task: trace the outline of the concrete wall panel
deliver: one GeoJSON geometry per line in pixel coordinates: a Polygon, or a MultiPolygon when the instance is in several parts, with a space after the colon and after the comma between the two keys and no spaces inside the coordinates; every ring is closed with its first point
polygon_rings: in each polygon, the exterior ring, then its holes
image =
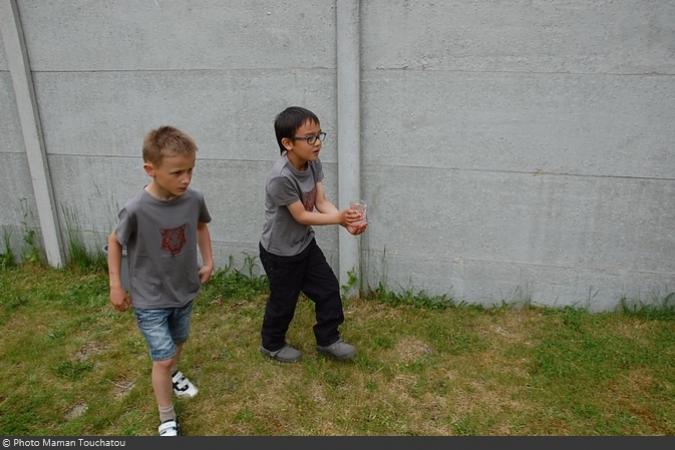
{"type": "Polygon", "coordinates": [[[485,304],[520,298],[548,305],[570,304],[602,309],[613,307],[622,295],[644,297],[667,294],[675,284],[675,267],[668,259],[675,249],[675,235],[672,231],[675,157],[673,150],[675,113],[675,5],[671,2],[613,1],[580,1],[420,2],[375,0],[361,3],[363,174],[363,187],[372,225],[363,240],[365,273],[371,286],[383,281],[395,289],[420,289],[485,304]]]}
{"type": "MultiPolygon", "coordinates": [[[[63,230],[76,230],[76,234],[86,240],[89,248],[101,248],[105,243],[105,237],[117,223],[117,213],[127,200],[137,194],[150,181],[142,168],[142,158],[71,155],[50,155],[49,161],[54,175],[53,180],[63,230]]],[[[201,159],[199,155],[192,186],[204,193],[213,220],[210,226],[210,230],[218,266],[226,265],[230,255],[235,257],[238,264],[242,263],[244,253],[257,258],[259,241],[264,219],[264,182],[272,161],[248,161],[201,159]]],[[[337,264],[337,229],[317,229],[317,238],[332,264],[337,264]]],[[[337,187],[336,165],[329,163],[325,165],[327,196],[334,198],[337,187]]]]}
{"type": "Polygon", "coordinates": [[[366,164],[385,164],[505,171],[672,178],[675,159],[672,144],[675,140],[675,76],[644,76],[475,73],[388,70],[366,72],[363,82],[364,109],[363,118],[363,159],[366,164]]]}
{"type": "Polygon", "coordinates": [[[675,74],[675,5],[672,1],[612,0],[589,1],[585,0],[510,0],[483,2],[455,0],[449,1],[370,0],[361,3],[363,63],[366,70],[387,68],[438,69],[458,71],[612,73],[660,73],[675,74]]]}
{"type": "MultiPolygon", "coordinates": [[[[39,231],[39,225],[30,174],[25,152],[20,124],[13,91],[11,75],[7,70],[4,55],[4,46],[0,54],[0,175],[2,194],[0,198],[0,229],[1,233],[0,252],[5,250],[4,234],[9,237],[12,249],[17,257],[23,253],[24,239],[29,230],[39,231]]],[[[0,37],[0,48],[2,43],[0,37]]]]}
{"type": "Polygon", "coordinates": [[[322,0],[282,1],[242,0],[223,2],[219,0],[194,0],[189,2],[168,0],[139,1],[135,0],[95,1],[21,0],[19,4],[33,71],[152,70],[259,68],[335,67],[335,2],[322,0]]]}
{"type": "Polygon", "coordinates": [[[250,71],[92,72],[35,73],[36,90],[48,152],[52,154],[138,156],[141,152],[143,136],[151,129],[164,124],[173,124],[193,135],[200,149],[199,157],[209,159],[273,160],[279,155],[273,127],[274,116],[289,104],[301,104],[311,108],[322,118],[322,125],[331,135],[324,154],[327,161],[335,161],[335,74],[333,70],[305,70],[275,71],[250,71]]]}
{"type": "Polygon", "coordinates": [[[39,233],[39,224],[30,173],[26,157],[24,144],[13,87],[11,74],[9,70],[1,33],[0,35],[0,188],[3,192],[0,196],[0,229],[2,233],[0,245],[0,252],[5,250],[5,235],[9,238],[12,249],[18,257],[23,253],[25,244],[24,239],[31,230],[39,233]]]}
{"type": "Polygon", "coordinates": [[[675,290],[675,276],[671,273],[631,273],[620,270],[604,270],[591,268],[532,265],[515,262],[488,261],[417,254],[413,256],[373,250],[364,259],[369,265],[367,282],[374,288],[381,282],[389,289],[398,292],[404,291],[423,292],[429,295],[445,295],[455,300],[485,305],[498,305],[504,303],[529,304],[554,307],[570,306],[587,308],[593,311],[613,310],[622,298],[645,303],[660,303],[664,297],[675,290]]]}
{"type": "Polygon", "coordinates": [[[458,288],[463,298],[474,301],[501,300],[506,284],[511,290],[523,284],[519,278],[510,277],[510,265],[533,267],[537,273],[575,270],[588,274],[573,283],[574,291],[548,298],[549,304],[559,297],[566,304],[575,303],[577,291],[599,286],[593,273],[625,274],[634,278],[643,274],[675,282],[675,266],[667,256],[675,253],[675,233],[668,224],[675,220],[675,181],[599,177],[556,176],[385,166],[366,170],[366,198],[369,204],[370,225],[367,237],[369,283],[376,285],[383,278],[405,284],[411,278],[417,288],[445,293],[458,288]],[[472,272],[456,269],[466,261],[472,262],[472,272]],[[404,262],[407,258],[414,262],[415,271],[404,262]],[[438,269],[437,264],[448,269],[447,274],[438,269]],[[404,183],[392,183],[391,180],[410,180],[404,183]]]}
{"type": "Polygon", "coordinates": [[[0,33],[0,72],[3,72],[8,70],[8,66],[6,57],[2,35],[0,33]]]}
{"type": "MultiPolygon", "coordinates": [[[[26,232],[30,229],[34,230],[38,229],[39,225],[28,165],[25,154],[12,152],[0,152],[0,179],[3,193],[0,197],[0,228],[3,233],[9,233],[16,255],[20,254],[26,232]]],[[[0,244],[0,252],[4,247],[4,239],[0,244]]]]}
{"type": "Polygon", "coordinates": [[[148,178],[143,170],[141,157],[136,159],[124,157],[100,157],[81,155],[50,155],[49,160],[55,197],[63,231],[74,230],[102,233],[110,233],[116,222],[117,213],[127,199],[133,196],[148,183],[148,178]]]}
{"type": "Polygon", "coordinates": [[[5,71],[0,71],[0,153],[25,153],[21,128],[12,85],[11,73],[5,71]]]}
{"type": "Polygon", "coordinates": [[[30,179],[30,175],[25,155],[20,153],[13,153],[5,152],[0,155],[2,162],[0,165],[0,179],[2,179],[2,184],[3,194],[0,198],[0,211],[2,211],[0,218],[2,226],[21,225],[23,221],[32,226],[36,224],[37,219],[35,216],[35,222],[31,216],[31,211],[35,211],[35,204],[30,179]]]}

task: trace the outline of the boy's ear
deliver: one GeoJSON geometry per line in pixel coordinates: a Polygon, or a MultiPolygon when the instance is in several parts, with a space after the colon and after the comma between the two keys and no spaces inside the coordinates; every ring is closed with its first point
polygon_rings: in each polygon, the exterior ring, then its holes
{"type": "Polygon", "coordinates": [[[148,162],[145,162],[143,166],[143,167],[145,171],[148,176],[153,177],[155,176],[155,169],[152,163],[148,162]]]}
{"type": "Polygon", "coordinates": [[[288,151],[290,151],[292,147],[292,143],[291,139],[284,137],[281,141],[282,146],[288,151]]]}

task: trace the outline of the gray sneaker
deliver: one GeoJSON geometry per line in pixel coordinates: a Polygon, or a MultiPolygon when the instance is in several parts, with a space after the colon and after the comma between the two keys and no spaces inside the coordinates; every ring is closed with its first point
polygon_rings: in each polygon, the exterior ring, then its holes
{"type": "Polygon", "coordinates": [[[290,363],[297,362],[301,357],[301,352],[287,344],[280,349],[276,351],[272,351],[268,350],[261,346],[260,349],[261,353],[275,360],[285,363],[290,363]]]}
{"type": "Polygon", "coordinates": [[[321,346],[317,345],[317,350],[322,353],[339,360],[348,360],[353,359],[356,354],[356,348],[340,339],[336,342],[328,346],[321,346]]]}

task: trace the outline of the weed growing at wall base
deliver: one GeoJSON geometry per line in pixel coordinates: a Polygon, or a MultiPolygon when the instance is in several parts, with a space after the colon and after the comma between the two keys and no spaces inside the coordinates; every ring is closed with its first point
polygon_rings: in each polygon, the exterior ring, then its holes
{"type": "Polygon", "coordinates": [[[649,319],[657,319],[672,320],[675,316],[675,292],[672,292],[662,298],[657,298],[652,301],[647,303],[637,300],[631,300],[625,297],[620,300],[619,305],[617,309],[624,314],[649,319]]]}
{"type": "Polygon", "coordinates": [[[356,273],[353,269],[347,272],[348,278],[347,282],[341,286],[341,293],[343,300],[359,294],[357,289],[360,283],[359,278],[356,273]]]}
{"type": "Polygon", "coordinates": [[[37,233],[34,229],[30,229],[26,228],[23,238],[24,245],[24,249],[22,257],[23,261],[28,263],[37,264],[42,263],[43,259],[43,252],[41,247],[38,241],[39,241],[37,233]]]}
{"type": "Polygon", "coordinates": [[[237,298],[249,300],[267,292],[268,288],[267,277],[256,273],[256,258],[245,254],[244,260],[241,268],[238,269],[234,267],[234,259],[231,255],[226,266],[216,271],[208,283],[203,288],[203,295],[208,298],[219,299],[237,298]]]}
{"type": "Polygon", "coordinates": [[[37,223],[34,212],[28,208],[27,201],[26,199],[21,199],[21,208],[23,212],[22,229],[23,227],[23,242],[22,261],[34,264],[41,264],[44,260],[44,253],[41,244],[41,240],[39,235],[35,228],[31,227],[28,223],[37,223]]]}
{"type": "Polygon", "coordinates": [[[100,250],[90,251],[78,236],[74,233],[69,232],[68,251],[68,266],[83,269],[107,268],[107,262],[105,254],[100,250]]]}
{"type": "Polygon", "coordinates": [[[102,250],[102,246],[96,248],[92,251],[88,249],[78,230],[81,229],[77,218],[77,214],[75,210],[64,205],[63,204],[62,211],[66,224],[66,231],[68,242],[68,267],[77,267],[81,269],[103,269],[107,267],[107,260],[105,255],[102,250]]]}
{"type": "MultiPolygon", "coordinates": [[[[442,309],[459,306],[456,302],[447,295],[430,295],[422,290],[416,292],[412,289],[408,289],[398,293],[387,289],[381,281],[376,288],[369,291],[365,298],[378,301],[392,305],[409,305],[419,307],[434,309],[442,309]]],[[[479,306],[472,306],[476,308],[482,308],[479,306]]],[[[459,305],[465,305],[462,301],[459,305]]]]}
{"type": "Polygon", "coordinates": [[[5,249],[0,255],[0,269],[5,269],[16,266],[16,258],[13,251],[11,247],[11,236],[8,230],[3,230],[3,240],[5,249]]]}

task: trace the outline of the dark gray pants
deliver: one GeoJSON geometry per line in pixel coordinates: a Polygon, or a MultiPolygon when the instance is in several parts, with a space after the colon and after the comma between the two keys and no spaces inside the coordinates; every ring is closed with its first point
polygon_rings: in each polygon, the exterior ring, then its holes
{"type": "Polygon", "coordinates": [[[313,328],[317,344],[323,346],[330,345],[339,339],[338,327],[344,320],[339,283],[331,268],[328,264],[323,253],[314,240],[299,255],[284,257],[269,253],[260,244],[260,258],[270,284],[270,296],[267,302],[261,333],[263,348],[274,352],[285,345],[285,336],[294,315],[299,294],[302,292],[315,303],[316,323],[313,328]]]}

